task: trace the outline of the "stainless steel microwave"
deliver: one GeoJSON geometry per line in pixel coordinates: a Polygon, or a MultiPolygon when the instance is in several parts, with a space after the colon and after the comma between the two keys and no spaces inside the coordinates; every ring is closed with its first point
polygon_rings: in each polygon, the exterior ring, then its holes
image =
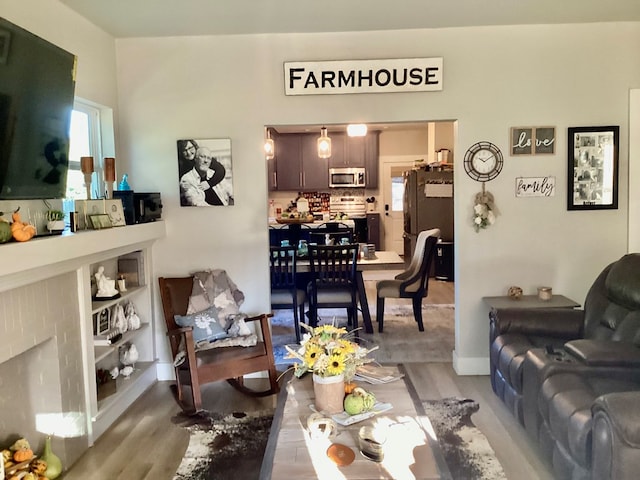
{"type": "Polygon", "coordinates": [[[357,187],[365,188],[365,168],[359,167],[355,167],[351,168],[347,167],[348,168],[329,168],[329,187],[350,187],[348,188],[357,187]]]}

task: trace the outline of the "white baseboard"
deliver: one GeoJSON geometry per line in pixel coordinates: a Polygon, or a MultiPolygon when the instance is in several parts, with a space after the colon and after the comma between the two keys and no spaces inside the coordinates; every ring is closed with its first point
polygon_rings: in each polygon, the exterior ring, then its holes
{"type": "Polygon", "coordinates": [[[458,357],[457,352],[453,350],[452,358],[453,368],[458,375],[490,375],[490,365],[488,357],[458,357]]]}

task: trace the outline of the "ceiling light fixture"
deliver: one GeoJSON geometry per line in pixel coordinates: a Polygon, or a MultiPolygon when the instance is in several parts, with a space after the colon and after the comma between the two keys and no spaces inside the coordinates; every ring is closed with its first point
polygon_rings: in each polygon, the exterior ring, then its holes
{"type": "Polygon", "coordinates": [[[321,129],[321,135],[317,140],[317,144],[318,154],[319,158],[331,158],[331,139],[327,135],[327,128],[323,126],[321,129]]]}
{"type": "Polygon", "coordinates": [[[349,137],[362,137],[367,135],[367,125],[365,124],[349,124],[347,127],[347,133],[349,137]]]}
{"type": "Polygon", "coordinates": [[[266,160],[270,160],[274,158],[275,154],[275,146],[274,141],[271,137],[269,128],[267,128],[266,131],[266,138],[264,144],[264,148],[265,156],[266,160]]]}

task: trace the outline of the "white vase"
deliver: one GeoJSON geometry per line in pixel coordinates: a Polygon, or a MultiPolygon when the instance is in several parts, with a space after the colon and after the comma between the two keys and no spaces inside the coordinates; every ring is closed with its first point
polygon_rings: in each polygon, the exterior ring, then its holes
{"type": "Polygon", "coordinates": [[[344,374],[334,376],[322,377],[313,373],[313,381],[315,400],[315,407],[317,411],[329,414],[341,413],[344,409],[343,405],[345,393],[344,392],[344,374]]]}

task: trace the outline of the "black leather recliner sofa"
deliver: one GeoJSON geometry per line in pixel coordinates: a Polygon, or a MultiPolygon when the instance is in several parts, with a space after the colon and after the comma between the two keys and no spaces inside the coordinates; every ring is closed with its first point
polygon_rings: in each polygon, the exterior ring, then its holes
{"type": "Polygon", "coordinates": [[[583,310],[557,309],[539,309],[531,310],[503,309],[491,312],[490,345],[491,380],[494,391],[505,403],[538,443],[543,454],[552,464],[558,478],[579,479],[598,478],[640,478],[640,254],[628,254],[605,268],[588,291],[583,310]]]}

